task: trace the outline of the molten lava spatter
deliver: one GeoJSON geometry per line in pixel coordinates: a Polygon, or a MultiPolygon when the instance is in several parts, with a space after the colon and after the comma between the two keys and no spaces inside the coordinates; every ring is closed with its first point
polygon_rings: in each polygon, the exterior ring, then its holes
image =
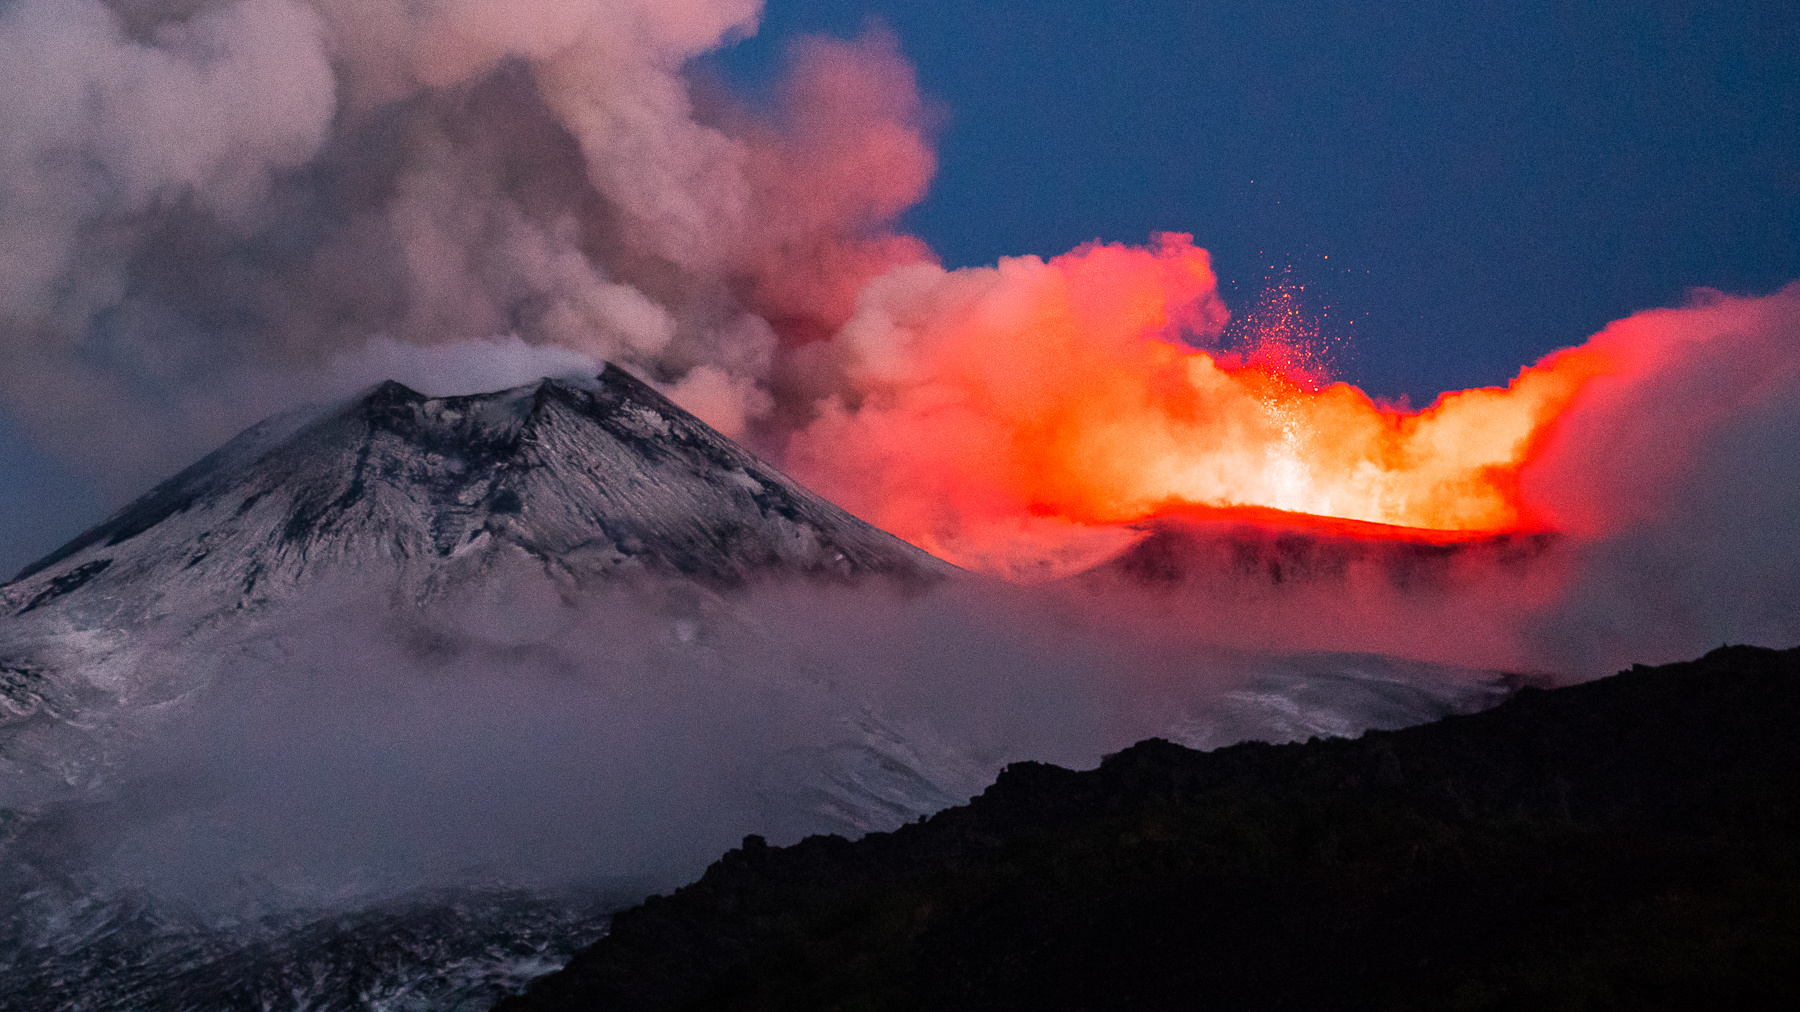
{"type": "Polygon", "coordinates": [[[1272,355],[1228,353],[1218,346],[1226,318],[1207,254],[1184,235],[1164,235],[1149,249],[1093,244],[1046,262],[1032,257],[1002,260],[996,268],[949,272],[927,265],[897,269],[865,289],[855,316],[836,340],[862,397],[834,400],[795,442],[791,458],[800,474],[876,524],[956,561],[990,569],[996,541],[1019,541],[1019,531],[1035,527],[1027,552],[1042,550],[1042,530],[1128,523],[1174,509],[1251,507],[1434,531],[1496,533],[1535,525],[1519,493],[1518,473],[1587,380],[1609,370],[1607,356],[1592,348],[1562,350],[1523,370],[1507,387],[1450,392],[1420,411],[1382,405],[1348,383],[1325,383],[1303,363],[1272,355]]]}
{"type": "Polygon", "coordinates": [[[1380,406],[1360,390],[1342,383],[1311,392],[1284,374],[1256,367],[1228,369],[1206,353],[1172,354],[1161,394],[1131,405],[1119,397],[1070,398],[1043,464],[1063,471],[1053,499],[1039,495],[1040,508],[1092,524],[1140,519],[1169,504],[1250,506],[1405,527],[1482,532],[1515,529],[1525,520],[1515,478],[1543,431],[1586,381],[1605,366],[1597,355],[1570,350],[1526,370],[1508,387],[1459,391],[1416,413],[1380,406]],[[1066,459],[1086,462],[1079,475],[1057,465],[1066,459]]]}

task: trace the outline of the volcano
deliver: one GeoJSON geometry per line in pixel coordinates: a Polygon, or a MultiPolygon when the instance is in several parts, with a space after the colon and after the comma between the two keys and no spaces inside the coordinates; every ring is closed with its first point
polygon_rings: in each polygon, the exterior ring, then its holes
{"type": "Polygon", "coordinates": [[[492,565],[497,556],[520,554],[575,582],[640,571],[685,575],[713,584],[736,584],[774,570],[839,577],[874,574],[914,581],[940,578],[954,568],[849,515],[789,480],[619,368],[611,365],[593,382],[552,379],[490,394],[432,399],[391,380],[323,417],[287,414],[259,424],[18,575],[4,590],[6,608],[19,618],[48,608],[71,622],[135,622],[152,617],[174,598],[213,597],[215,610],[255,609],[320,570],[377,566],[408,575],[421,590],[492,565]],[[127,587],[153,588],[150,597],[120,591],[127,587]]]}
{"type": "MultiPolygon", "coordinates": [[[[259,1006],[303,992],[312,1008],[374,1008],[384,993],[474,1008],[555,967],[604,928],[606,912],[687,877],[745,831],[782,839],[891,830],[969,798],[1018,746],[988,725],[1003,723],[1079,751],[1100,734],[1066,715],[1068,692],[1091,692],[1105,650],[1070,661],[1056,644],[1017,646],[1042,618],[987,616],[972,599],[995,590],[801,487],[621,369],[592,378],[550,379],[478,396],[431,397],[390,381],[339,405],[280,415],[253,427],[0,587],[0,1005],[64,1008],[44,996],[75,981],[84,1008],[259,1006]],[[899,668],[881,668],[859,637],[898,623],[909,638],[899,668]],[[850,623],[853,635],[830,651],[806,645],[820,615],[850,623]]],[[[1194,746],[1347,734],[1487,708],[1512,690],[1500,675],[1362,654],[1258,655],[1179,650],[1176,689],[1124,682],[1126,718],[1194,746]]]]}
{"type": "Polygon", "coordinates": [[[152,686],[141,648],[147,641],[193,643],[221,635],[252,636],[258,620],[282,615],[284,602],[324,583],[387,596],[390,603],[422,606],[521,571],[547,580],[562,597],[636,578],[683,584],[705,593],[778,576],[847,581],[873,577],[919,588],[957,570],[852,516],[793,482],[623,370],[610,365],[594,380],[550,379],[485,395],[433,398],[389,380],[343,406],[278,415],[250,429],[24,571],[0,591],[0,693],[16,758],[28,726],[122,703],[146,705],[193,689],[192,676],[152,686]]]}
{"type": "Polygon", "coordinates": [[[0,909],[0,1006],[137,1008],[189,998],[234,1007],[266,993],[328,993],[311,1007],[354,1007],[386,986],[432,1002],[481,1004],[567,958],[561,947],[601,929],[610,906],[710,849],[710,827],[771,824],[787,834],[891,827],[968,797],[980,777],[961,757],[804,668],[736,609],[743,592],[780,583],[913,595],[959,571],[815,496],[621,369],[609,365],[597,378],[550,379],[478,396],[432,397],[389,381],[335,406],[294,411],[256,425],[0,586],[0,909]],[[541,859],[526,872],[480,847],[504,805],[555,812],[585,789],[599,814],[552,844],[512,826],[534,853],[619,850],[577,886],[541,859]],[[717,804],[700,829],[635,813],[659,776],[717,804]],[[660,745],[728,713],[730,759],[660,745]],[[488,783],[481,800],[433,793],[478,777],[488,783]],[[323,978],[306,968],[319,938],[333,952],[323,978]],[[292,851],[295,834],[311,834],[324,857],[292,851]],[[335,918],[348,904],[368,923],[348,930],[335,918]],[[224,765],[192,766],[196,753],[230,754],[224,765]],[[393,795],[364,809],[365,794],[393,795]]]}

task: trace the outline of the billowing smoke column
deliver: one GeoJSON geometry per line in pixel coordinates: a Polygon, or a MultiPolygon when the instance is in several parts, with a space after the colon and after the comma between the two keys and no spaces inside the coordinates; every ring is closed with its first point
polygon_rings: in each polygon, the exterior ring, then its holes
{"type": "MultiPolygon", "coordinates": [[[[788,376],[782,340],[830,333],[847,317],[860,285],[891,266],[929,256],[922,245],[888,227],[921,194],[935,167],[911,70],[884,37],[796,44],[775,112],[758,113],[682,77],[687,61],[755,28],[756,0],[20,0],[0,12],[0,57],[13,81],[0,101],[0,333],[7,364],[0,392],[43,442],[77,455],[130,490],[271,408],[377,378],[364,356],[390,367],[410,349],[476,343],[461,359],[512,355],[514,372],[568,365],[568,351],[636,366],[734,435],[775,409],[770,394],[810,380],[788,376]]],[[[459,380],[442,355],[425,357],[442,383],[459,380]]],[[[463,383],[479,385],[493,369],[475,363],[463,383]]]]}
{"type": "MultiPolygon", "coordinates": [[[[1442,542],[1516,532],[1561,532],[1563,549],[1537,576],[1461,582],[1460,617],[1507,615],[1495,638],[1538,645],[1482,654],[1487,661],[1641,652],[1650,661],[1728,639],[1799,639],[1800,287],[1753,299],[1714,295],[1633,317],[1523,370],[1507,387],[1448,393],[1418,412],[1378,403],[1294,357],[1224,340],[1228,321],[1205,252],[1179,234],[950,272],[894,225],[931,179],[930,114],[891,39],[797,42],[771,108],[753,107],[688,74],[689,61],[756,29],[757,0],[18,0],[0,12],[0,60],[13,80],[0,103],[0,397],[40,438],[132,491],[273,409],[389,376],[452,393],[618,360],[862,516],[969,567],[1014,575],[1068,572],[1119,551],[1139,535],[1122,526],[1184,509],[1254,508],[1368,523],[1354,535],[1442,542]]],[[[1375,606],[1351,596],[1333,607],[1365,619],[1375,606]]]]}

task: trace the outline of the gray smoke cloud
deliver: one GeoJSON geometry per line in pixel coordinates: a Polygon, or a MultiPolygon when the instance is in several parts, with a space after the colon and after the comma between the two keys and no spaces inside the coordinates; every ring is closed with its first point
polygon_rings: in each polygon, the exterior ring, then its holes
{"type": "MultiPolygon", "coordinates": [[[[425,887],[494,883],[541,888],[596,881],[626,891],[678,885],[752,831],[784,844],[808,833],[885,829],[980,792],[1006,762],[1030,758],[1089,768],[1104,754],[1155,733],[1213,746],[1251,736],[1280,740],[1410,723],[1482,705],[1496,693],[1489,672],[1334,655],[1281,658],[1217,648],[1189,627],[1117,623],[1114,613],[1136,608],[1128,595],[1100,609],[1028,588],[973,583],[918,589],[772,582],[725,598],[655,579],[571,596],[533,567],[522,566],[418,607],[351,581],[317,585],[252,634],[144,645],[133,678],[169,682],[168,699],[113,714],[104,722],[111,771],[73,785],[15,768],[0,797],[30,828],[7,852],[30,889],[66,874],[95,895],[138,892],[223,917],[294,908],[328,908],[425,887]]],[[[58,750],[50,772],[72,770],[78,750],[58,750]]]]}
{"type": "Polygon", "coordinates": [[[743,436],[770,419],[778,391],[818,381],[821,363],[791,364],[786,347],[841,323],[861,282],[892,264],[929,255],[890,225],[921,194],[934,168],[912,72],[885,36],[797,43],[774,110],[755,110],[683,76],[692,58],[756,30],[757,0],[468,2],[464,0],[19,0],[0,11],[0,55],[15,82],[0,101],[0,396],[39,441],[102,476],[117,493],[133,491],[262,416],[411,362],[469,361],[462,371],[513,373],[524,345],[551,374],[580,357],[632,365],[728,433],[743,436]]]}
{"type": "Polygon", "coordinates": [[[1567,582],[1553,604],[1526,610],[1525,639],[1569,669],[1598,676],[1633,662],[1672,662],[1727,642],[1787,647],[1800,642],[1800,283],[1794,283],[1759,299],[1698,290],[1683,307],[1643,312],[1609,326],[1591,342],[1616,358],[1622,369],[1598,380],[1557,427],[1539,460],[1522,475],[1526,493],[1545,508],[1555,526],[1571,535],[1567,582]]]}

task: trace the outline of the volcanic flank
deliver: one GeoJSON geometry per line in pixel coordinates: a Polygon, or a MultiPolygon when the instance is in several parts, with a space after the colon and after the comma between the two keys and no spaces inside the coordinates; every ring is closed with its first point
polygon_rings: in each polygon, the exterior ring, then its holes
{"type": "Polygon", "coordinates": [[[106,658],[127,637],[173,619],[198,627],[266,607],[309,582],[338,577],[421,601],[510,565],[533,567],[571,587],[635,573],[678,577],[722,587],[774,572],[837,578],[877,575],[915,582],[936,579],[955,569],[855,518],[792,482],[622,370],[610,365],[594,382],[554,379],[478,396],[430,398],[390,380],[336,411],[278,416],[253,427],[23,572],[0,592],[0,612],[12,617],[0,634],[6,704],[21,715],[34,711],[50,691],[40,673],[55,669],[98,685],[108,681],[106,658]]]}
{"type": "Polygon", "coordinates": [[[431,399],[390,380],[345,408],[301,424],[285,416],[261,423],[20,574],[4,593],[7,609],[21,616],[51,604],[113,622],[145,617],[151,602],[119,600],[109,587],[155,586],[159,595],[234,593],[233,607],[252,606],[314,571],[381,558],[431,582],[450,568],[478,568],[498,553],[520,552],[575,580],[642,569],[731,584],[772,569],[846,576],[868,574],[927,580],[953,568],[860,521],[787,479],[617,367],[610,366],[594,383],[552,379],[492,394],[431,399]]]}
{"type": "MultiPolygon", "coordinates": [[[[597,588],[643,583],[639,596],[653,599],[678,587],[690,613],[716,593],[766,576],[837,582],[874,578],[917,589],[957,570],[811,494],[616,366],[592,380],[550,379],[485,395],[432,398],[390,381],[335,409],[276,416],[245,432],[23,572],[0,595],[0,763],[58,769],[78,780],[109,749],[71,746],[60,736],[74,727],[112,736],[110,713],[149,713],[204,687],[232,650],[267,651],[271,624],[309,622],[302,598],[358,598],[400,621],[457,594],[505,598],[524,580],[553,606],[597,588]]],[[[534,621],[530,604],[502,610],[490,602],[475,608],[504,643],[519,639],[506,626],[534,621]]]]}
{"type": "Polygon", "coordinates": [[[607,909],[692,869],[751,827],[785,835],[891,827],[964,798],[979,781],[963,758],[797,662],[743,610],[745,599],[778,586],[906,599],[957,571],[811,494],[629,375],[611,366],[595,379],[550,379],[486,395],[432,398],[390,381],[336,408],[277,417],[252,428],[27,570],[0,591],[0,1007],[61,1008],[59,994],[91,1007],[364,1007],[385,989],[448,1007],[478,1006],[561,962],[607,909]],[[569,832],[543,824],[576,813],[586,820],[569,832]]]}

